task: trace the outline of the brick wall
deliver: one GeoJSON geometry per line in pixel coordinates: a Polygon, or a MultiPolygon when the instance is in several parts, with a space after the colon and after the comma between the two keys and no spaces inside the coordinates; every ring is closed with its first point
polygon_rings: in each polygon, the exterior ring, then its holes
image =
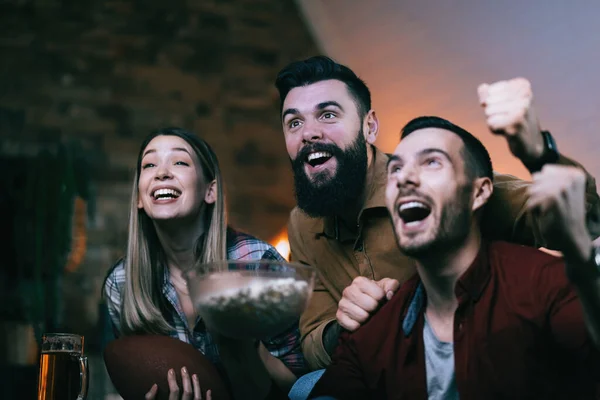
{"type": "Polygon", "coordinates": [[[291,174],[278,116],[278,98],[273,83],[276,72],[289,61],[318,53],[300,17],[293,0],[126,0],[104,1],[68,0],[7,0],[0,2],[0,149],[5,152],[33,151],[57,140],[76,139],[82,146],[93,168],[97,205],[95,223],[89,226],[86,257],[78,270],[65,276],[63,287],[65,298],[65,328],[92,335],[96,332],[97,310],[100,288],[105,272],[122,253],[125,246],[130,182],[139,144],[149,130],[176,125],[192,130],[207,140],[218,153],[227,184],[231,223],[268,241],[285,227],[288,213],[294,203],[291,174]]]}

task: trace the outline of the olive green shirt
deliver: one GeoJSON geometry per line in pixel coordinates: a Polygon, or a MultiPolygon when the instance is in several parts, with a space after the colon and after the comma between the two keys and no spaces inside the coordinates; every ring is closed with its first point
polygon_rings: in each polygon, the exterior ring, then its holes
{"type": "MultiPolygon", "coordinates": [[[[318,270],[313,294],[307,309],[300,319],[303,352],[310,367],[314,369],[327,367],[331,360],[324,347],[322,337],[326,326],[336,319],[336,311],[344,289],[349,286],[355,277],[362,276],[375,280],[391,278],[404,282],[415,273],[415,262],[401,253],[397,245],[391,222],[385,204],[385,192],[388,156],[374,147],[374,157],[367,171],[365,205],[358,215],[356,229],[349,229],[338,217],[310,218],[296,207],[291,213],[288,229],[292,260],[314,266],[318,270]]],[[[482,227],[485,238],[507,241],[539,247],[544,246],[543,240],[525,207],[529,183],[509,175],[495,174],[493,195],[483,211],[482,227]]],[[[600,202],[593,177],[587,174],[586,197],[587,225],[591,235],[595,237],[600,236],[600,202]]],[[[559,164],[581,166],[561,155],[559,164]]]]}

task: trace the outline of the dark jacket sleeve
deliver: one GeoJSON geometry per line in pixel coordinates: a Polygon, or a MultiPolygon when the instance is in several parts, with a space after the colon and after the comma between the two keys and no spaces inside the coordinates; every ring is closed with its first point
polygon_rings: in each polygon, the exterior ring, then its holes
{"type": "Polygon", "coordinates": [[[314,399],[323,396],[329,396],[336,399],[361,400],[372,398],[372,393],[366,384],[351,334],[345,332],[340,337],[340,343],[336,350],[332,363],[318,381],[310,394],[309,399],[314,399]]]}

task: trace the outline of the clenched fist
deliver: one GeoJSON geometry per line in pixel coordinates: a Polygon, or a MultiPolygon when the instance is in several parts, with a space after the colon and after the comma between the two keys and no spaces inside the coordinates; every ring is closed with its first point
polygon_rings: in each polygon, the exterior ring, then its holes
{"type": "Polygon", "coordinates": [[[538,120],[533,107],[533,95],[530,82],[522,77],[509,80],[501,81],[490,84],[481,84],[478,88],[479,101],[485,112],[488,127],[494,133],[503,135],[507,140],[512,153],[525,163],[538,160],[542,156],[544,149],[544,142],[538,120]]]}
{"type": "Polygon", "coordinates": [[[538,214],[536,219],[547,242],[554,248],[561,251],[566,259],[579,263],[586,261],[589,255],[592,242],[586,227],[585,193],[586,177],[585,172],[578,167],[557,165],[547,165],[538,173],[533,174],[532,185],[528,188],[529,196],[526,206],[529,211],[538,214]]]}
{"type": "Polygon", "coordinates": [[[400,285],[398,281],[394,279],[386,278],[376,281],[371,280],[364,277],[358,277],[353,280],[352,284],[344,289],[341,300],[338,305],[336,316],[339,325],[349,331],[354,331],[367,321],[370,315],[377,310],[381,303],[385,299],[390,300],[400,285]]]}

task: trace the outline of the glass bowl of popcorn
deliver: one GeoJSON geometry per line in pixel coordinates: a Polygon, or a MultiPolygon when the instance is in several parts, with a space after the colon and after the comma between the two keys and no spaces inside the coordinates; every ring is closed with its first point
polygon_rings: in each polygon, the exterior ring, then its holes
{"type": "Polygon", "coordinates": [[[282,332],[297,322],[308,303],[314,286],[315,272],[313,268],[302,264],[266,260],[264,261],[221,261],[209,263],[199,263],[184,272],[183,276],[186,282],[193,305],[208,329],[227,337],[240,339],[247,338],[261,339],[270,337],[282,332]]]}

